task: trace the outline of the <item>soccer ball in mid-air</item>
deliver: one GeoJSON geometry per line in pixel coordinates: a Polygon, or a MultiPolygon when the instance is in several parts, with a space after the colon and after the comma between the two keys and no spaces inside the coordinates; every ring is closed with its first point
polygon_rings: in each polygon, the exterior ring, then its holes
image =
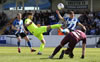
{"type": "Polygon", "coordinates": [[[57,6],[59,10],[63,9],[64,8],[64,4],[63,3],[59,3],[57,6]]]}

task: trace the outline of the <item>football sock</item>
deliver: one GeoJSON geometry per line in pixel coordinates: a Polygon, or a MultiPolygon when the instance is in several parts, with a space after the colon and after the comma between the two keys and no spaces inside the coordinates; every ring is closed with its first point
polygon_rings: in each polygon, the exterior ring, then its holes
{"type": "Polygon", "coordinates": [[[30,48],[31,50],[32,48],[29,40],[27,43],[30,48]]]}
{"type": "Polygon", "coordinates": [[[55,25],[51,25],[51,29],[59,28],[63,25],[61,24],[53,24],[55,25]]]}
{"type": "Polygon", "coordinates": [[[20,42],[19,41],[17,43],[19,49],[20,45],[20,42]]]}
{"type": "Polygon", "coordinates": [[[60,45],[56,47],[52,55],[53,56],[54,56],[59,52],[62,47],[60,45]]]}
{"type": "Polygon", "coordinates": [[[40,46],[39,52],[42,52],[44,48],[45,44],[42,43],[40,46]]]}

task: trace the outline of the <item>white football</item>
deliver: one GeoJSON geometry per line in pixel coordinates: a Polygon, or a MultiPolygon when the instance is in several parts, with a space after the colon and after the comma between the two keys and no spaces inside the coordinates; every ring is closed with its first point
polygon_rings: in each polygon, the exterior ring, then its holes
{"type": "Polygon", "coordinates": [[[64,8],[64,4],[63,3],[59,3],[57,6],[59,10],[63,9],[64,8]]]}

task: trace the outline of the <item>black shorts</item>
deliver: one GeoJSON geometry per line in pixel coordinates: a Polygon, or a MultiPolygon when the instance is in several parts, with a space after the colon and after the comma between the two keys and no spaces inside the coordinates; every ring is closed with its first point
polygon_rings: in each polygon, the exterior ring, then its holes
{"type": "Polygon", "coordinates": [[[19,33],[15,35],[17,36],[16,37],[22,36],[20,37],[22,38],[28,36],[24,33],[19,33]]]}

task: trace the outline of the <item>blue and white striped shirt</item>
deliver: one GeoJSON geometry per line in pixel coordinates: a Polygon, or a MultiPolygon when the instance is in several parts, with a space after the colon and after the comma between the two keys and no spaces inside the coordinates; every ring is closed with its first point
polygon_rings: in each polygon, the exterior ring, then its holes
{"type": "Polygon", "coordinates": [[[71,30],[75,30],[76,24],[80,21],[76,18],[72,18],[72,19],[68,17],[65,17],[64,19],[67,23],[67,28],[71,30]]]}
{"type": "Polygon", "coordinates": [[[19,31],[15,30],[15,34],[24,32],[23,21],[24,20],[20,20],[20,22],[17,18],[16,21],[15,19],[13,23],[14,27],[15,27],[21,31],[19,31]]]}

